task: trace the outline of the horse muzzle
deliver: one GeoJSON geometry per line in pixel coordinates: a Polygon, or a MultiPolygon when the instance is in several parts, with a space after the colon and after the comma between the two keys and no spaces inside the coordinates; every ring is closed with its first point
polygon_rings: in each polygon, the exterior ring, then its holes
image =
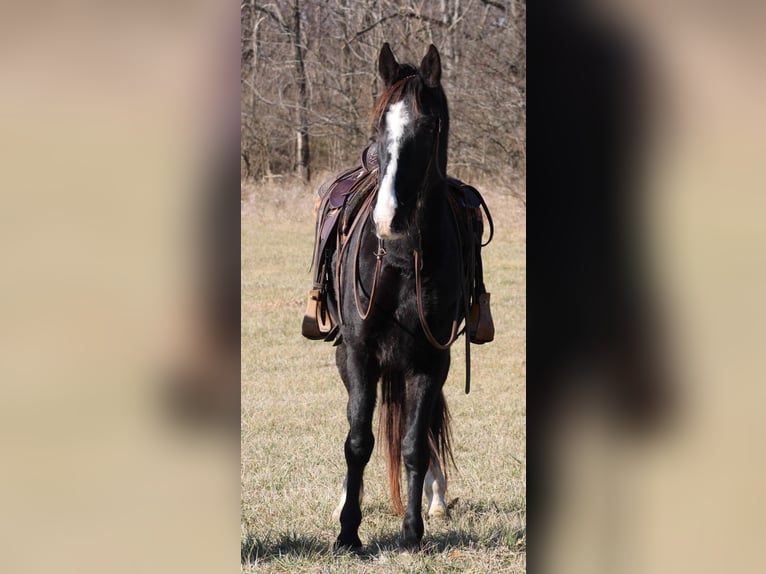
{"type": "Polygon", "coordinates": [[[395,231],[392,229],[393,219],[377,219],[373,214],[373,219],[375,226],[375,233],[378,238],[384,240],[394,240],[402,237],[404,235],[395,231]]]}

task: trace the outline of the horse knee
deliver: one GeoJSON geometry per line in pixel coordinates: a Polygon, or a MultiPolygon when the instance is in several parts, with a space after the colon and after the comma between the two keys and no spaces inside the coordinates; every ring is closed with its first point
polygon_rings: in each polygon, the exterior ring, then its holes
{"type": "Polygon", "coordinates": [[[370,459],[374,446],[374,436],[371,433],[367,434],[349,434],[345,446],[346,461],[360,464],[366,464],[370,459]]]}

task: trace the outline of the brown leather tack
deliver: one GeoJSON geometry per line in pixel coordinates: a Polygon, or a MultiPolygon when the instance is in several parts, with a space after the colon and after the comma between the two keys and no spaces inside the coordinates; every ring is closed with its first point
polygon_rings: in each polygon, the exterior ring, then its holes
{"type": "Polygon", "coordinates": [[[469,321],[469,334],[472,342],[476,344],[482,344],[493,341],[495,332],[493,321],[490,309],[490,293],[484,293],[478,297],[478,302],[474,302],[471,306],[469,321]]]}
{"type": "Polygon", "coordinates": [[[324,302],[324,293],[318,289],[310,289],[308,295],[306,312],[303,319],[302,326],[302,335],[307,338],[312,340],[325,339],[333,327],[332,320],[326,309],[324,302]]]}

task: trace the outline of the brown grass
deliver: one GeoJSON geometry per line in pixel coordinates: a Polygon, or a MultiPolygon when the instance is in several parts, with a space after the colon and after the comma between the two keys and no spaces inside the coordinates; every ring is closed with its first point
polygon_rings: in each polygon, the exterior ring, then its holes
{"type": "Polygon", "coordinates": [[[244,186],[242,209],[242,457],[241,480],[242,572],[521,572],[525,571],[526,517],[525,378],[525,232],[523,203],[514,195],[477,183],[493,212],[497,229],[495,240],[484,252],[487,284],[491,293],[497,336],[492,344],[472,347],[472,394],[463,394],[464,363],[462,345],[455,345],[452,370],[444,391],[452,412],[455,456],[460,472],[452,472],[447,496],[452,505],[450,521],[427,521],[423,552],[403,557],[394,553],[400,522],[390,507],[383,457],[376,453],[367,467],[361,536],[366,548],[361,556],[331,554],[329,549],[339,530],[331,519],[345,471],[343,444],[347,427],[345,416],[345,392],[334,365],[334,353],[331,345],[302,339],[299,326],[310,281],[309,270],[313,237],[313,189],[288,181],[244,186]]]}

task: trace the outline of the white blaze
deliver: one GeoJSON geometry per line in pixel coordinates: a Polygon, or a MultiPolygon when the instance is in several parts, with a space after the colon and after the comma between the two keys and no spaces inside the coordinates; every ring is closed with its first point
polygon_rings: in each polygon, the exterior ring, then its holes
{"type": "Polygon", "coordinates": [[[373,214],[373,219],[376,225],[378,237],[385,239],[394,237],[391,231],[391,225],[398,204],[396,198],[394,187],[394,183],[398,165],[399,154],[401,149],[405,131],[411,119],[404,106],[404,102],[400,101],[391,106],[386,115],[386,124],[388,128],[390,138],[388,144],[389,161],[386,172],[380,184],[373,214]]]}

